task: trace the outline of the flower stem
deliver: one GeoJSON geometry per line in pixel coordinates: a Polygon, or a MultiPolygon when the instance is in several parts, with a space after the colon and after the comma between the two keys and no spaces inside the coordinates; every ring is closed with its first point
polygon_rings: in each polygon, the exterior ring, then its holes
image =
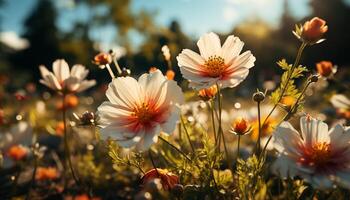
{"type": "Polygon", "coordinates": [[[105,65],[112,79],[112,81],[115,77],[115,76],[109,64],[107,64],[105,65]]]}
{"type": "Polygon", "coordinates": [[[256,145],[256,151],[255,151],[258,156],[260,152],[261,135],[261,114],[260,101],[257,102],[258,118],[258,137],[256,145]]]}
{"type": "Polygon", "coordinates": [[[69,167],[72,174],[74,180],[77,185],[79,182],[77,178],[72,165],[69,146],[68,141],[68,137],[66,121],[66,112],[65,99],[66,95],[64,92],[62,96],[63,105],[62,114],[62,118],[64,126],[64,144],[65,156],[66,160],[65,165],[66,167],[66,162],[68,162],[69,167]]]}
{"type": "Polygon", "coordinates": [[[156,167],[152,154],[151,149],[149,149],[148,154],[149,152],[149,157],[151,161],[153,168],[155,169],[158,176],[159,178],[159,173],[156,167]]]}
{"type": "Polygon", "coordinates": [[[117,58],[115,58],[114,57],[113,62],[116,68],[119,75],[123,74],[122,73],[122,71],[118,63],[117,58]]]}
{"type": "Polygon", "coordinates": [[[217,146],[217,137],[215,124],[214,109],[214,101],[212,100],[211,99],[209,103],[208,101],[210,111],[211,113],[211,117],[213,132],[214,134],[215,146],[217,146]]]}
{"type": "MultiPolygon", "coordinates": [[[[277,126],[278,126],[284,121],[285,121],[286,118],[290,116],[290,114],[294,112],[294,110],[298,104],[305,93],[307,89],[312,82],[310,81],[308,81],[304,87],[302,91],[296,101],[288,112],[282,119],[278,124],[277,126]]],[[[268,145],[271,140],[273,135],[270,135],[262,151],[262,154],[260,155],[264,155],[265,152],[268,145]]]]}
{"type": "Polygon", "coordinates": [[[191,162],[192,161],[185,153],[175,146],[163,138],[164,137],[159,136],[158,138],[168,145],[174,149],[187,159],[187,160],[191,162]]]}
{"type": "Polygon", "coordinates": [[[237,149],[236,164],[238,163],[238,160],[240,156],[240,143],[241,135],[238,135],[237,149]]]}
{"type": "Polygon", "coordinates": [[[186,126],[182,116],[180,116],[181,122],[186,135],[190,145],[191,149],[193,153],[194,154],[195,154],[195,150],[190,138],[190,135],[189,134],[186,126]]]}
{"type": "Polygon", "coordinates": [[[302,43],[298,50],[297,56],[295,61],[292,67],[289,72],[287,77],[287,81],[285,85],[284,85],[282,90],[279,96],[278,100],[274,105],[270,112],[269,113],[266,117],[262,124],[262,126],[264,126],[269,118],[277,107],[278,103],[280,102],[284,95],[289,84],[290,84],[290,80],[294,71],[294,70],[298,65],[300,61],[301,57],[303,51],[307,45],[306,43],[302,43]]]}
{"type": "Polygon", "coordinates": [[[31,189],[35,187],[35,179],[38,163],[37,156],[34,156],[34,166],[33,173],[32,175],[30,184],[28,192],[26,196],[25,200],[29,200],[30,198],[31,193],[31,189]]]}

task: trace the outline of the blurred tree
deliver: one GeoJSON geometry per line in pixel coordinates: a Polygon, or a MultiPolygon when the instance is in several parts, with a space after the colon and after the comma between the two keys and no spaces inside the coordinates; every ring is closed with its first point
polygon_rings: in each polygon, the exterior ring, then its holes
{"type": "MultiPolygon", "coordinates": [[[[40,75],[37,73],[33,73],[33,71],[37,72],[40,64],[51,66],[52,62],[56,59],[62,56],[59,49],[59,37],[58,39],[59,32],[55,24],[57,15],[55,8],[51,0],[40,0],[24,22],[25,30],[23,37],[29,41],[30,45],[28,48],[16,53],[11,57],[11,61],[17,69],[23,70],[31,72],[36,78],[40,75]]],[[[25,73],[21,72],[21,74],[27,74],[28,78],[30,78],[31,73],[25,73]]]]}

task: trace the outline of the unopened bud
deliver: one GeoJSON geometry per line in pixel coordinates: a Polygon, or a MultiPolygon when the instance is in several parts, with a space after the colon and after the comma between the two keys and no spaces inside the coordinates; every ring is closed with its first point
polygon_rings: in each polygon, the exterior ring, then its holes
{"type": "Polygon", "coordinates": [[[318,75],[313,75],[310,77],[310,81],[313,82],[317,82],[318,80],[318,75]]]}
{"type": "Polygon", "coordinates": [[[231,132],[237,135],[244,135],[250,132],[251,131],[251,127],[250,125],[244,118],[240,117],[236,119],[232,124],[231,128],[231,132]]]}
{"type": "Polygon", "coordinates": [[[131,75],[131,70],[127,68],[123,68],[122,71],[121,76],[126,77],[131,75]]]}
{"type": "Polygon", "coordinates": [[[263,92],[259,91],[253,94],[253,100],[256,102],[260,102],[264,100],[265,98],[265,94],[263,92]]]}

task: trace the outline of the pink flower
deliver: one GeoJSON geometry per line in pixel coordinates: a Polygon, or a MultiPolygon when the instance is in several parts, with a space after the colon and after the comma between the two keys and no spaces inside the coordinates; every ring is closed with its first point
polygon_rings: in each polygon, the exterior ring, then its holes
{"type": "Polygon", "coordinates": [[[250,51],[247,51],[242,54],[240,54],[244,44],[239,38],[232,35],[228,37],[222,47],[219,36],[212,32],[206,34],[199,39],[197,46],[199,47],[200,55],[188,49],[184,49],[177,57],[177,60],[180,67],[180,70],[184,78],[188,79],[192,88],[199,89],[207,88],[217,83],[221,85],[222,88],[229,87],[235,87],[247,77],[250,68],[254,66],[255,58],[250,51]]]}
{"type": "Polygon", "coordinates": [[[174,131],[177,122],[179,118],[180,112],[179,104],[183,104],[184,98],[181,89],[175,81],[169,80],[158,70],[149,74],[143,74],[138,81],[130,77],[122,77],[114,79],[110,84],[106,93],[108,100],[98,107],[99,124],[102,128],[101,133],[102,138],[106,138],[110,137],[117,140],[120,146],[127,148],[135,147],[139,150],[144,150],[149,148],[152,144],[156,142],[161,131],[170,134],[174,131]]]}
{"type": "Polygon", "coordinates": [[[300,119],[301,132],[300,133],[292,127],[291,123],[284,122],[277,128],[274,134],[274,147],[279,153],[279,157],[273,165],[273,171],[276,171],[284,177],[292,176],[300,176],[317,188],[329,188],[333,186],[333,184],[338,184],[349,189],[350,187],[350,127],[345,127],[338,125],[328,131],[328,125],[321,121],[307,116],[300,119]]]}

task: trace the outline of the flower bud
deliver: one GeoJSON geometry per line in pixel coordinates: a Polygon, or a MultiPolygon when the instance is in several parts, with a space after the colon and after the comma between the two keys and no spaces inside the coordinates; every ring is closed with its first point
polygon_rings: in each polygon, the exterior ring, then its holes
{"type": "Polygon", "coordinates": [[[201,98],[205,101],[207,101],[214,98],[217,93],[218,92],[217,87],[218,86],[215,85],[211,86],[211,87],[200,90],[199,89],[198,96],[201,98]]]}
{"type": "Polygon", "coordinates": [[[327,61],[322,61],[318,63],[317,62],[316,67],[317,71],[320,75],[324,77],[328,77],[336,73],[337,70],[335,65],[334,67],[332,63],[333,62],[327,61]]]}
{"type": "Polygon", "coordinates": [[[317,82],[318,80],[318,75],[313,75],[310,77],[310,81],[313,82],[317,82]]]}
{"type": "Polygon", "coordinates": [[[131,70],[127,68],[123,68],[122,71],[121,76],[123,77],[127,77],[131,75],[131,70]]]}
{"type": "Polygon", "coordinates": [[[231,128],[231,132],[232,132],[237,135],[244,135],[250,132],[251,128],[251,126],[244,118],[240,117],[238,118],[232,123],[231,128]]]}
{"type": "Polygon", "coordinates": [[[59,175],[57,169],[53,167],[38,167],[35,176],[35,180],[39,181],[48,180],[53,180],[57,179],[59,175]]]}
{"type": "Polygon", "coordinates": [[[327,24],[326,26],[326,21],[317,17],[315,17],[309,21],[306,21],[302,27],[301,30],[300,37],[302,41],[309,44],[313,44],[322,42],[325,39],[322,39],[323,35],[327,32],[328,28],[327,24]]]}
{"type": "Polygon", "coordinates": [[[7,156],[16,161],[18,161],[23,159],[27,156],[29,152],[28,148],[25,147],[21,145],[15,145],[11,147],[10,147],[7,152],[7,156]]]}
{"type": "Polygon", "coordinates": [[[93,63],[97,65],[103,65],[110,64],[112,61],[112,56],[110,54],[101,52],[102,53],[97,54],[94,58],[93,63]]]}
{"type": "Polygon", "coordinates": [[[253,100],[256,102],[260,102],[264,100],[265,98],[265,94],[263,92],[259,91],[253,94],[253,100]]]}
{"type": "Polygon", "coordinates": [[[165,46],[162,46],[161,50],[162,50],[163,55],[166,61],[169,61],[171,56],[169,47],[167,45],[163,45],[165,46]]]}
{"type": "Polygon", "coordinates": [[[174,80],[175,74],[175,72],[173,70],[169,69],[168,71],[167,69],[166,76],[168,80],[174,80]]]}

